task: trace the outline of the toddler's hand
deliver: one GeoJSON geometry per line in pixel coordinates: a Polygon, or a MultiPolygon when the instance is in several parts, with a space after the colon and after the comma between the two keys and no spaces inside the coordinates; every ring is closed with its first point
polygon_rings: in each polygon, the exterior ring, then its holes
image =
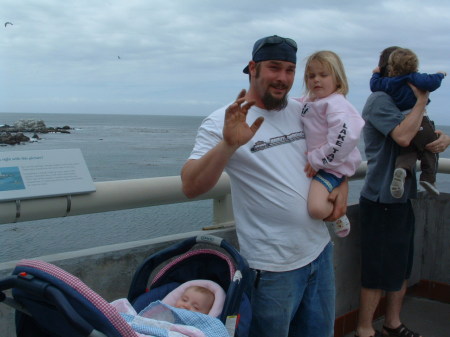
{"type": "Polygon", "coordinates": [[[305,167],[304,170],[305,174],[306,172],[307,177],[311,178],[311,177],[315,176],[317,172],[312,168],[309,162],[308,162],[305,167]]]}

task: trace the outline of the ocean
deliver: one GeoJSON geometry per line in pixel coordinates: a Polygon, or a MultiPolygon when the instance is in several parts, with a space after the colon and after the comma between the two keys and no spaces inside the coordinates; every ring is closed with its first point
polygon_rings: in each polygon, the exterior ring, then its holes
{"type": "MultiPolygon", "coordinates": [[[[21,145],[0,147],[0,151],[27,151],[36,149],[61,149],[80,148],[94,182],[169,176],[177,176],[192,148],[198,127],[204,117],[194,116],[121,115],[49,114],[1,113],[0,124],[12,124],[21,119],[42,119],[48,127],[61,127],[67,125],[74,129],[68,134],[43,134],[40,141],[21,145]]],[[[197,230],[212,224],[212,200],[206,200],[170,205],[166,205],[119,211],[0,225],[0,262],[21,259],[118,243],[152,238],[172,234],[197,230]]],[[[350,182],[349,204],[357,203],[363,180],[350,182]]],[[[438,186],[441,191],[450,192],[450,175],[438,174],[438,186]]],[[[437,126],[450,135],[450,126],[437,126]]],[[[441,157],[450,158],[450,147],[441,157]]],[[[362,141],[359,149],[364,150],[362,141]]]]}

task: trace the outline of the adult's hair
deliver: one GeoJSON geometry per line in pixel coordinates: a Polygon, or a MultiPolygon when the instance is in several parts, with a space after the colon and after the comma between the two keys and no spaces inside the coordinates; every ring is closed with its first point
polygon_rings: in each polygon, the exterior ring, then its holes
{"type": "Polygon", "coordinates": [[[349,93],[349,88],[344,66],[339,56],[334,52],[325,50],[316,52],[309,57],[306,63],[304,75],[305,95],[309,96],[310,92],[307,86],[308,74],[308,69],[312,61],[316,61],[320,63],[330,71],[337,88],[336,92],[345,96],[349,93]]]}
{"type": "Polygon", "coordinates": [[[391,53],[389,57],[388,66],[388,76],[400,76],[419,71],[418,70],[419,62],[417,56],[414,52],[409,49],[402,48],[398,48],[391,53]]]}
{"type": "Polygon", "coordinates": [[[401,48],[397,46],[392,46],[383,50],[380,55],[379,59],[378,66],[380,70],[380,74],[383,78],[384,77],[388,75],[387,70],[388,63],[390,54],[395,50],[401,48]]]}

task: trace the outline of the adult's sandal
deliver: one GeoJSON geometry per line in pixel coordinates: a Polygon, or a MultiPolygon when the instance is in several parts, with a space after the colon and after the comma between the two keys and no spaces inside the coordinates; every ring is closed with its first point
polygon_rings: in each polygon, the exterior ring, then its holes
{"type": "Polygon", "coordinates": [[[416,333],[407,328],[404,324],[401,324],[400,326],[394,329],[383,326],[383,329],[387,332],[389,337],[420,337],[422,336],[418,333],[416,333]]]}

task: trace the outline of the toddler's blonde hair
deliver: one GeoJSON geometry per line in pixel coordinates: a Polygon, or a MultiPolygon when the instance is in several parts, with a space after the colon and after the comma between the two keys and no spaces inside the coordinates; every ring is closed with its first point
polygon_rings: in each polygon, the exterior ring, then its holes
{"type": "Polygon", "coordinates": [[[388,64],[388,76],[392,77],[395,76],[400,76],[415,72],[419,71],[418,70],[419,63],[417,55],[409,49],[403,48],[398,48],[391,53],[389,57],[388,64]]]}
{"type": "Polygon", "coordinates": [[[307,73],[308,68],[313,61],[317,61],[327,68],[330,71],[337,88],[335,92],[345,96],[349,93],[349,88],[345,71],[344,66],[339,56],[335,53],[331,51],[325,50],[316,52],[308,58],[306,63],[304,75],[305,95],[309,96],[311,93],[307,86],[308,72],[307,73]]]}

